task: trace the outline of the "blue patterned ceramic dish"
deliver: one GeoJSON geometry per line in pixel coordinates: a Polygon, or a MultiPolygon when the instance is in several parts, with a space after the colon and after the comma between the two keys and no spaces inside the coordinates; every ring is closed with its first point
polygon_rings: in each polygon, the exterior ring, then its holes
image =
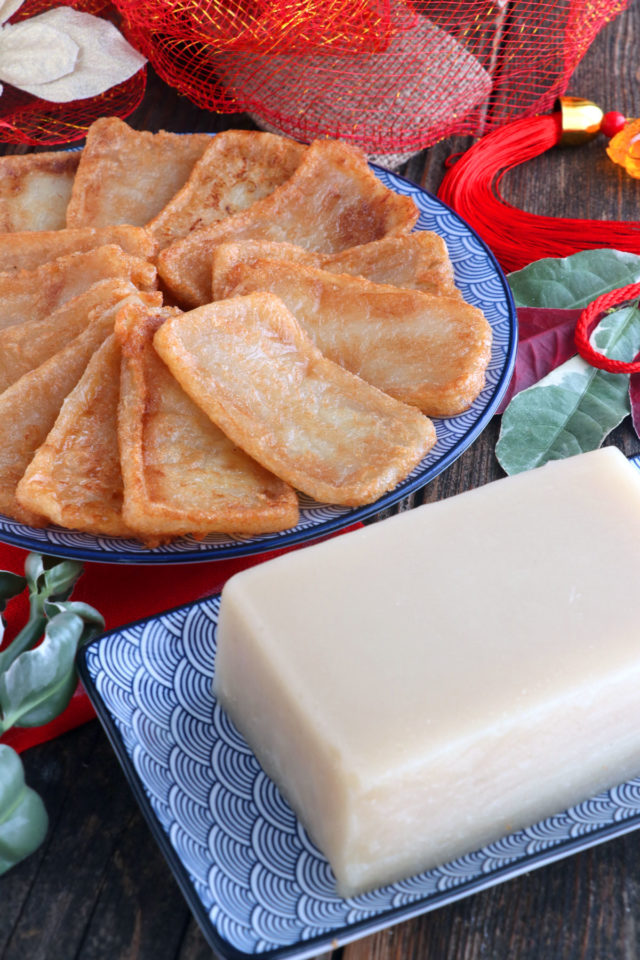
{"type": "Polygon", "coordinates": [[[334,893],[332,871],[211,694],[219,597],[214,597],[106,634],[80,652],[80,670],[83,682],[114,747],[143,812],[211,946],[224,957],[236,959],[259,956],[264,959],[313,957],[330,948],[458,899],[556,859],[637,828],[640,824],[640,777],[444,866],[359,897],[340,899],[334,893]]]}
{"type": "Polygon", "coordinates": [[[137,540],[84,534],[52,526],[40,529],[27,526],[0,515],[0,540],[36,551],[103,562],[160,563],[190,562],[254,554],[322,537],[383,510],[427,483],[452,463],[477,437],[487,424],[507,387],[515,361],[516,339],[516,316],[509,288],[492,254],[471,228],[439,200],[395,174],[375,167],[380,180],[398,193],[411,196],[420,210],[417,228],[435,231],[445,239],[454,268],[456,281],[466,300],[483,310],[492,328],[493,348],[485,388],[470,409],[460,416],[436,421],[437,443],[428,455],[403,483],[371,505],[356,509],[323,504],[301,497],[300,523],[283,533],[252,537],[232,537],[211,534],[202,540],[185,537],[151,550],[137,540]]]}

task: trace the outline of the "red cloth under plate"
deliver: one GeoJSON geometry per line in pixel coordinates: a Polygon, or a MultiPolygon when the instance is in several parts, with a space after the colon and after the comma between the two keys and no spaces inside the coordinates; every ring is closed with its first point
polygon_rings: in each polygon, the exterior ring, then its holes
{"type": "MultiPolygon", "coordinates": [[[[188,564],[141,566],[125,564],[87,563],[73,593],[73,599],[85,601],[95,607],[103,616],[108,630],[219,592],[227,579],[236,572],[298,547],[290,547],[253,556],[188,564]]],[[[80,683],[67,709],[51,723],[37,728],[12,728],[0,740],[20,752],[37,744],[45,742],[92,719],[96,715],[80,683]]],[[[7,641],[11,639],[28,618],[28,600],[26,593],[10,602],[5,613],[7,641]]],[[[23,574],[26,550],[0,543],[0,569],[23,574]]],[[[358,528],[359,523],[347,529],[358,528]]]]}

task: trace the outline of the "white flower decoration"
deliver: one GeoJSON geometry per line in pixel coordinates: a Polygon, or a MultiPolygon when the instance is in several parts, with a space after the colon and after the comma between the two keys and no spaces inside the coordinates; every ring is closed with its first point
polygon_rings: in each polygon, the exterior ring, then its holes
{"type": "Polygon", "coordinates": [[[45,100],[60,103],[93,97],[128,79],[145,65],[146,59],[128,43],[113,24],[101,18],[66,7],[57,7],[16,24],[5,23],[22,5],[25,0],[0,0],[0,80],[45,100]]]}

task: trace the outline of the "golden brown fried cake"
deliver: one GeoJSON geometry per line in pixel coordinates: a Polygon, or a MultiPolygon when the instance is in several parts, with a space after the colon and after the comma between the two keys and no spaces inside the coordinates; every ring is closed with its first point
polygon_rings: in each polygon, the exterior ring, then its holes
{"type": "Polygon", "coordinates": [[[95,307],[107,308],[117,303],[125,297],[137,292],[133,284],[123,279],[106,279],[93,284],[88,290],[69,300],[51,314],[45,317],[14,324],[0,331],[0,393],[26,373],[43,363],[60,350],[81,333],[88,325],[91,312],[95,307]]]}
{"type": "Polygon", "coordinates": [[[45,440],[56,420],[65,397],[71,392],[82,375],[93,353],[112,332],[117,306],[104,309],[94,308],[91,319],[86,329],[65,347],[40,366],[26,374],[0,395],[0,511],[15,519],[35,525],[43,525],[46,521],[41,517],[22,507],[15,498],[16,488],[37,449],[45,440]]]}
{"type": "Polygon", "coordinates": [[[31,319],[41,319],[48,316],[64,303],[86,290],[99,280],[110,278],[129,279],[138,289],[147,290],[155,288],[158,279],[154,265],[124,253],[119,246],[107,245],[82,253],[73,253],[49,262],[33,270],[22,270],[9,273],[0,273],[0,329],[31,319]]]}
{"type": "Polygon", "coordinates": [[[152,259],[156,252],[156,245],[152,238],[143,228],[122,225],[113,227],[99,228],[62,229],[58,230],[18,232],[11,234],[0,234],[0,271],[7,272],[23,269],[33,270],[47,262],[75,252],[83,252],[106,245],[117,245],[126,253],[144,260],[152,259]]]}
{"type": "Polygon", "coordinates": [[[389,284],[403,288],[420,290],[435,296],[462,297],[454,283],[453,269],[444,240],[430,231],[420,231],[398,237],[386,237],[380,240],[350,248],[338,254],[326,255],[306,250],[291,244],[272,241],[247,240],[236,243],[226,243],[214,248],[212,262],[212,300],[221,299],[225,276],[235,263],[271,259],[297,262],[331,272],[360,276],[377,283],[389,284]]]}
{"type": "Polygon", "coordinates": [[[0,158],[0,233],[36,230],[56,230],[66,227],[66,212],[76,171],[81,157],[81,151],[32,153],[20,156],[5,156],[0,158]]]}
{"type": "Polygon", "coordinates": [[[135,536],[122,519],[123,488],[118,449],[117,430],[117,415],[120,375],[120,349],[115,335],[111,334],[92,356],[80,380],[64,401],[54,425],[43,444],[37,450],[17,488],[16,499],[22,507],[61,526],[98,535],[135,536]]]}
{"type": "Polygon", "coordinates": [[[418,290],[432,295],[461,298],[461,294],[455,285],[453,268],[444,240],[435,233],[428,231],[417,231],[408,235],[396,237],[386,237],[376,241],[351,248],[327,258],[322,268],[333,273],[344,273],[365,278],[380,284],[389,284],[402,288],[418,290]]]}
{"type": "Polygon", "coordinates": [[[154,346],[191,397],[228,436],[267,469],[315,499],[352,506],[370,503],[406,477],[436,441],[433,424],[416,409],[394,400],[323,356],[280,300],[270,294],[258,293],[211,304],[171,318],[155,333],[154,346]]]}
{"type": "Polygon", "coordinates": [[[332,256],[308,250],[290,243],[267,240],[244,240],[237,242],[225,242],[215,247],[212,252],[212,278],[211,285],[212,301],[225,299],[230,276],[234,267],[238,264],[253,265],[258,261],[274,260],[300,264],[321,269],[325,269],[332,256]]]}
{"type": "Polygon", "coordinates": [[[363,278],[337,275],[299,264],[268,260],[231,267],[226,285],[221,283],[221,296],[236,296],[266,290],[275,294],[286,304],[324,355],[397,399],[417,406],[429,416],[453,416],[467,409],[483,387],[491,350],[491,329],[481,311],[459,299],[431,296],[421,292],[373,283],[363,278]]]}
{"type": "Polygon", "coordinates": [[[186,184],[147,226],[161,248],[196,229],[201,229],[244,210],[270,194],[290,177],[299,165],[307,148],[293,140],[268,133],[240,130],[228,130],[215,136],[200,159],[196,163],[186,184]]]}
{"type": "Polygon", "coordinates": [[[173,243],[160,253],[158,260],[159,273],[173,295],[180,301],[190,306],[203,304],[211,300],[211,262],[213,250],[219,243],[252,239],[286,241],[309,250],[325,253],[334,253],[387,236],[401,235],[409,232],[417,221],[418,211],[411,197],[401,196],[386,188],[370,170],[363,154],[357,149],[339,141],[319,140],[310,146],[296,171],[286,183],[245,211],[208,228],[192,231],[188,236],[173,243]]]}
{"type": "Polygon", "coordinates": [[[117,224],[144,226],[156,215],[185,183],[194,165],[211,141],[207,134],[179,135],[162,131],[156,134],[134,130],[118,118],[101,118],[92,123],[73,186],[66,216],[66,226],[71,227],[101,227],[117,224]]]}
{"type": "Polygon", "coordinates": [[[211,532],[255,534],[279,531],[295,525],[298,519],[298,501],[294,490],[258,465],[221,432],[183,390],[153,348],[153,335],[169,315],[180,313],[166,309],[150,313],[131,303],[117,315],[116,330],[122,344],[123,355],[119,429],[121,460],[125,486],[124,517],[146,539],[161,539],[182,534],[204,535],[211,532]]]}

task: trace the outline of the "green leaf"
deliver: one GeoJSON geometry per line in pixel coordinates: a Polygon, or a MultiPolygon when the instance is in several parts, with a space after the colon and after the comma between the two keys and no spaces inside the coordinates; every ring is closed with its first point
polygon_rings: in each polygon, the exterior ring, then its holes
{"type": "Polygon", "coordinates": [[[39,586],[39,579],[44,573],[44,556],[37,553],[29,553],[25,560],[25,575],[29,585],[30,593],[38,592],[39,586]]]}
{"type": "Polygon", "coordinates": [[[32,594],[40,594],[45,596],[66,599],[72,590],[83,569],[83,565],[77,561],[67,560],[49,556],[32,553],[27,556],[25,563],[25,574],[32,594]]]}
{"type": "Polygon", "coordinates": [[[5,609],[7,601],[20,594],[27,587],[27,582],[25,578],[10,571],[0,570],[0,611],[5,609]]]}
{"type": "Polygon", "coordinates": [[[44,575],[45,591],[47,596],[53,598],[66,599],[70,594],[83,569],[83,565],[75,561],[66,560],[66,561],[57,562],[54,566],[46,570],[44,575]]]}
{"type": "Polygon", "coordinates": [[[104,619],[98,611],[87,603],[80,601],[45,601],[44,606],[44,611],[47,617],[51,619],[60,613],[65,612],[74,614],[82,620],[84,625],[82,633],[78,642],[78,648],[83,646],[95,636],[104,631],[105,625],[104,619]]]}
{"type": "Polygon", "coordinates": [[[50,722],[66,707],[76,686],[75,655],[84,627],[83,619],[72,613],[62,612],[47,623],[43,642],[36,648],[22,653],[0,677],[0,705],[3,715],[0,732],[16,724],[23,726],[36,726],[50,722]]]}
{"type": "Polygon", "coordinates": [[[4,873],[17,863],[36,850],[44,839],[48,826],[48,818],[43,802],[36,792],[26,785],[22,763],[17,753],[7,745],[0,744],[0,874],[4,873]]]}
{"type": "Polygon", "coordinates": [[[30,591],[30,618],[9,646],[0,653],[0,733],[14,725],[36,726],[50,722],[66,707],[76,686],[75,657],[78,648],[104,629],[104,621],[100,613],[88,604],[66,600],[83,568],[80,563],[30,553],[25,562],[25,572],[30,591]],[[33,649],[40,639],[44,628],[44,640],[33,649]]]}
{"type": "Polygon", "coordinates": [[[0,674],[7,670],[19,655],[24,651],[34,646],[41,637],[44,628],[46,624],[46,618],[42,615],[33,612],[27,623],[14,638],[12,642],[0,653],[0,674]]]}
{"type": "Polygon", "coordinates": [[[536,261],[519,271],[511,273],[507,278],[517,306],[544,307],[575,309],[586,307],[600,295],[621,287],[640,281],[640,256],[611,249],[582,251],[565,258],[547,258],[536,261]]]}
{"type": "MultiPolygon", "coordinates": [[[[629,377],[623,374],[613,374],[593,368],[577,355],[559,367],[538,383],[514,397],[503,415],[500,434],[495,453],[505,472],[511,474],[534,468],[550,460],[559,459],[597,448],[630,411],[628,391],[629,377]]],[[[592,337],[592,342],[601,353],[618,360],[632,360],[640,348],[640,312],[635,308],[625,308],[606,315],[592,337]]]]}
{"type": "MultiPolygon", "coordinates": [[[[10,571],[0,570],[0,614],[5,610],[7,602],[14,597],[20,594],[26,587],[26,579],[10,571]]],[[[5,620],[0,616],[0,645],[4,637],[5,625],[5,620]]],[[[2,655],[0,652],[0,661],[2,660],[2,655]]],[[[1,662],[0,664],[0,670],[2,669],[1,662]]]]}

